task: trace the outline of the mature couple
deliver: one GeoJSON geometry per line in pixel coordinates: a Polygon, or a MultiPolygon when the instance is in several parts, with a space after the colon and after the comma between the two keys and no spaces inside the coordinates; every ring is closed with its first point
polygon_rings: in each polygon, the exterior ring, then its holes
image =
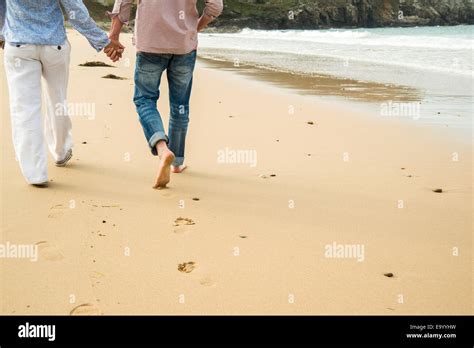
{"type": "MultiPolygon", "coordinates": [[[[82,0],[0,0],[0,41],[5,46],[4,61],[10,96],[11,119],[15,152],[22,172],[28,184],[43,186],[48,184],[46,140],[47,146],[57,166],[65,166],[72,156],[71,120],[67,115],[67,91],[70,51],[70,46],[66,36],[62,7],[73,27],[86,37],[94,49],[105,52],[114,62],[121,58],[124,48],[119,41],[120,30],[129,19],[133,0],[116,0],[111,16],[112,24],[109,35],[100,29],[91,18],[82,0]],[[41,105],[41,76],[44,80],[47,111],[42,126],[41,105]],[[63,105],[64,109],[58,111],[58,105],[63,105]]],[[[180,173],[185,169],[184,158],[186,137],[189,120],[189,106],[197,48],[197,34],[222,12],[223,6],[222,0],[205,0],[205,9],[200,17],[196,7],[198,0],[138,0],[134,39],[137,51],[134,101],[146,139],[153,155],[160,157],[160,164],[154,188],[164,188],[170,182],[170,172],[180,173]],[[160,95],[160,80],[166,69],[169,86],[170,117],[167,135],[156,103],[160,95]]]]}

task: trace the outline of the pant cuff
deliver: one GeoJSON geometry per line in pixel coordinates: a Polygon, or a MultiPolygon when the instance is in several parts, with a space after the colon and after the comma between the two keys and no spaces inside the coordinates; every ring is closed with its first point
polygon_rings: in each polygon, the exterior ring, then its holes
{"type": "Polygon", "coordinates": [[[172,165],[175,167],[178,167],[184,164],[184,157],[176,157],[172,165]]]}
{"type": "Polygon", "coordinates": [[[42,184],[49,181],[47,176],[44,177],[29,178],[25,178],[26,182],[31,185],[35,185],[42,184]]]}
{"type": "Polygon", "coordinates": [[[156,156],[158,155],[157,151],[156,146],[157,143],[162,140],[166,141],[167,145],[169,143],[169,139],[168,138],[164,132],[159,131],[159,132],[154,133],[150,139],[148,140],[151,151],[154,156],[156,156]]]}

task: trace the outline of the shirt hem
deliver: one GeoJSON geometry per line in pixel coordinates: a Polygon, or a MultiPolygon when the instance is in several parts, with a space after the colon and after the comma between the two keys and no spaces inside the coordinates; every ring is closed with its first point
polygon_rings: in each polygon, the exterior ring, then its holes
{"type": "Polygon", "coordinates": [[[197,50],[197,45],[191,46],[192,47],[181,49],[183,48],[158,48],[154,47],[137,45],[136,48],[137,52],[149,53],[158,54],[171,54],[182,55],[190,53],[196,50],[197,50]]]}

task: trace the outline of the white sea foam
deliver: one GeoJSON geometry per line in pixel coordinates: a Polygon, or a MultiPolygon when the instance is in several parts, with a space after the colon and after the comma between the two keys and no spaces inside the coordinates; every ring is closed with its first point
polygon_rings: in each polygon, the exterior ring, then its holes
{"type": "MultiPolygon", "coordinates": [[[[269,31],[245,29],[238,33],[210,34],[202,34],[200,38],[202,49],[225,49],[246,52],[267,52],[273,54],[281,53],[285,54],[324,57],[385,66],[430,71],[473,78],[473,61],[474,41],[472,30],[474,26],[459,26],[457,27],[395,28],[340,30],[289,30],[283,31],[277,30],[269,31]]],[[[262,55],[255,54],[255,63],[261,63],[262,55]]]]}

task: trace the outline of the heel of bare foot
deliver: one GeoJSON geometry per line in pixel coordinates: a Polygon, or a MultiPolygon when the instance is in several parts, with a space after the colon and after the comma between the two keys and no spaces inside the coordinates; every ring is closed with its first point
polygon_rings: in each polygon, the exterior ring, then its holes
{"type": "Polygon", "coordinates": [[[187,167],[184,163],[183,165],[177,166],[171,166],[171,171],[174,173],[182,173],[187,167]]]}
{"type": "Polygon", "coordinates": [[[175,155],[169,149],[165,149],[160,156],[160,163],[158,172],[156,180],[154,187],[156,189],[162,189],[166,188],[166,186],[170,181],[171,165],[175,159],[175,155]]]}

